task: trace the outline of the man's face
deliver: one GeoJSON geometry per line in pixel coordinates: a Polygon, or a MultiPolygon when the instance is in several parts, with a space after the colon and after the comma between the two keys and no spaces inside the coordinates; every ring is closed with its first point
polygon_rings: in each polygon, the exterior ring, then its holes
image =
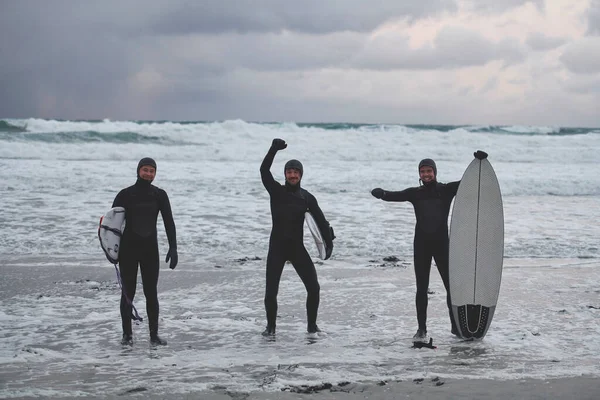
{"type": "Polygon", "coordinates": [[[425,183],[431,182],[431,181],[435,180],[435,177],[433,168],[429,166],[424,166],[420,168],[419,173],[420,179],[425,183]]]}
{"type": "Polygon", "coordinates": [[[150,166],[142,166],[139,171],[139,175],[141,179],[151,182],[154,180],[156,174],[156,170],[154,167],[150,166]]]}
{"type": "Polygon", "coordinates": [[[298,184],[301,178],[301,174],[299,170],[297,169],[290,168],[285,170],[285,177],[286,181],[293,185],[294,185],[298,184]]]}

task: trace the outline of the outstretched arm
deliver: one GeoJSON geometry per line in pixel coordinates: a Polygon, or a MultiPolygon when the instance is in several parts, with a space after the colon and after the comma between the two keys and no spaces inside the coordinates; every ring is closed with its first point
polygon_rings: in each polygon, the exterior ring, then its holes
{"type": "Polygon", "coordinates": [[[410,201],[412,197],[412,193],[414,192],[414,188],[410,188],[400,191],[386,191],[380,188],[376,188],[371,191],[371,194],[375,197],[385,201],[397,202],[410,201]]]}
{"type": "Polygon", "coordinates": [[[270,170],[276,154],[278,150],[286,149],[287,145],[282,139],[278,139],[274,139],[270,148],[268,152],[264,158],[261,164],[260,169],[261,177],[263,184],[269,193],[276,189],[280,184],[276,182],[270,170]]]}

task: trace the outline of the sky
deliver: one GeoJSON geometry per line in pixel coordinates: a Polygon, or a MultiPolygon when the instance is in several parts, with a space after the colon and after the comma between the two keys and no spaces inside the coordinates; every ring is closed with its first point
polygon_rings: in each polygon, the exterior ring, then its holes
{"type": "Polygon", "coordinates": [[[600,0],[308,0],[298,1],[276,0],[145,0],[88,2],[55,0],[51,2],[0,0],[0,118],[32,118],[207,121],[240,119],[248,121],[522,125],[600,127],[600,0]]]}

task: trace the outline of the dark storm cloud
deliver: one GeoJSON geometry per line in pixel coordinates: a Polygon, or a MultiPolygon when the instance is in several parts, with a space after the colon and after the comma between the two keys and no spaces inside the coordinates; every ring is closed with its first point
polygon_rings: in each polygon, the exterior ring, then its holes
{"type": "Polygon", "coordinates": [[[538,51],[544,51],[553,49],[562,45],[566,43],[566,39],[558,37],[551,37],[539,32],[528,35],[526,40],[526,44],[533,50],[538,51]]]}
{"type": "MultiPolygon", "coordinates": [[[[453,75],[452,68],[484,65],[492,61],[513,65],[523,61],[525,48],[515,39],[489,40],[467,26],[445,27],[429,42],[413,47],[408,40],[423,42],[440,21],[435,16],[451,21],[457,8],[454,0],[292,1],[285,0],[209,1],[115,1],[92,2],[55,0],[51,1],[0,1],[0,117],[168,119],[327,120],[409,120],[420,123],[432,114],[443,116],[450,94],[442,94],[438,103],[423,100],[412,110],[403,103],[401,109],[410,111],[400,116],[397,103],[377,95],[388,84],[378,85],[376,77],[384,75],[391,80],[437,78],[443,83],[453,75]],[[417,70],[437,70],[433,73],[422,73],[417,70]],[[403,22],[383,27],[385,22],[403,22]],[[406,33],[396,30],[406,26],[406,33]],[[354,90],[362,84],[365,90],[354,90]]],[[[569,70],[591,79],[598,68],[594,56],[600,53],[594,44],[566,45],[562,61],[569,70]]],[[[490,13],[505,12],[526,2],[518,0],[456,0],[486,18],[490,13]]],[[[472,101],[472,96],[498,90],[503,80],[492,78],[479,90],[474,84],[464,102],[472,101]]],[[[560,44],[556,38],[531,36],[527,48],[542,49],[560,44]]],[[[588,15],[590,33],[598,33],[598,13],[592,10],[588,15]]],[[[572,86],[573,91],[583,91],[584,83],[572,86]]],[[[526,85],[530,78],[526,73],[522,78],[526,85]]],[[[420,96],[417,91],[404,96],[420,96]]]]}
{"type": "Polygon", "coordinates": [[[192,69],[197,68],[203,70],[217,70],[244,68],[260,71],[275,71],[315,69],[334,66],[343,68],[351,57],[362,50],[367,39],[365,35],[352,32],[342,32],[324,35],[293,34],[289,33],[277,34],[273,33],[263,34],[254,33],[245,35],[227,34],[212,36],[207,40],[206,36],[185,38],[176,37],[164,39],[160,46],[159,54],[167,54],[179,65],[185,64],[192,69]]]}
{"type": "Polygon", "coordinates": [[[4,2],[0,16],[0,27],[3,33],[0,37],[1,56],[3,61],[0,65],[0,117],[17,117],[46,114],[46,112],[60,114],[78,114],[82,118],[107,112],[114,107],[119,95],[136,63],[132,57],[134,44],[123,39],[123,32],[115,28],[114,22],[102,20],[95,11],[93,3],[88,7],[80,2],[35,3],[25,2],[4,2]],[[70,10],[59,6],[70,5],[70,10]]]}
{"type": "Polygon", "coordinates": [[[330,0],[313,0],[293,1],[271,0],[238,1],[206,0],[197,2],[187,1],[171,1],[168,9],[164,13],[151,15],[146,28],[149,34],[179,34],[235,32],[239,33],[260,32],[280,32],[284,30],[304,33],[319,34],[343,31],[368,32],[389,20],[404,18],[413,19],[456,10],[455,0],[424,0],[420,1],[374,0],[367,2],[360,0],[344,0],[343,2],[330,0]]]}
{"type": "Polygon", "coordinates": [[[2,2],[0,16],[0,57],[0,116],[48,115],[45,110],[61,114],[70,109],[82,117],[95,112],[100,114],[126,99],[122,96],[132,75],[150,65],[157,65],[160,73],[178,73],[177,69],[195,68],[195,75],[238,68],[263,69],[299,69],[334,64],[347,57],[361,41],[356,38],[333,39],[342,48],[336,49],[319,40],[319,33],[342,31],[367,32],[390,19],[415,18],[455,9],[453,0],[431,0],[406,2],[393,0],[377,0],[367,3],[357,0],[348,0],[344,2],[315,0],[296,2],[273,0],[241,1],[210,0],[206,1],[116,1],[90,2],[68,1],[39,2],[24,0],[17,2],[2,2]],[[160,40],[166,35],[180,41],[186,37],[185,33],[200,33],[201,47],[198,52],[204,55],[201,48],[207,48],[213,52],[203,60],[171,58],[173,51],[160,48],[160,40]],[[282,32],[295,32],[314,39],[285,37],[282,32]],[[187,62],[189,66],[168,65],[178,61],[187,62]],[[247,37],[234,33],[251,32],[247,37]]]}

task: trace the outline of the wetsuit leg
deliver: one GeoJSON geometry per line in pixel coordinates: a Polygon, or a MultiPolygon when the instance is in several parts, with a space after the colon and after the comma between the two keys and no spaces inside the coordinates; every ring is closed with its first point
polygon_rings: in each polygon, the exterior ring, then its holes
{"type": "Polygon", "coordinates": [[[277,307],[277,298],[280,281],[282,273],[287,257],[284,246],[271,243],[269,247],[266,270],[266,286],[264,302],[266,311],[268,327],[276,327],[277,307]]]}
{"type": "Polygon", "coordinates": [[[418,325],[419,329],[423,330],[427,330],[427,318],[428,296],[428,290],[430,275],[431,263],[433,255],[430,243],[422,238],[417,237],[414,241],[413,249],[414,253],[414,266],[416,281],[416,299],[415,297],[418,325]]]}
{"type": "Polygon", "coordinates": [[[307,293],[306,307],[307,313],[307,323],[309,327],[317,324],[316,323],[320,299],[320,288],[315,267],[310,257],[303,244],[302,244],[294,249],[293,256],[291,261],[294,268],[301,279],[306,289],[307,293]]]}
{"type": "Polygon", "coordinates": [[[447,303],[452,330],[456,330],[455,322],[453,316],[450,293],[449,286],[449,241],[443,238],[435,245],[434,258],[438,270],[443,282],[447,295],[447,303]]]}
{"type": "Polygon", "coordinates": [[[123,333],[132,336],[132,307],[130,302],[133,302],[136,290],[138,267],[138,259],[136,255],[138,251],[133,243],[125,243],[121,248],[119,256],[119,267],[121,279],[122,289],[120,304],[120,311],[122,323],[123,333]]]}
{"type": "Polygon", "coordinates": [[[157,293],[157,288],[159,272],[159,255],[157,243],[149,243],[145,246],[143,256],[141,256],[140,267],[144,294],[146,299],[146,307],[149,324],[149,329],[151,334],[156,334],[158,331],[159,305],[157,293]]]}

